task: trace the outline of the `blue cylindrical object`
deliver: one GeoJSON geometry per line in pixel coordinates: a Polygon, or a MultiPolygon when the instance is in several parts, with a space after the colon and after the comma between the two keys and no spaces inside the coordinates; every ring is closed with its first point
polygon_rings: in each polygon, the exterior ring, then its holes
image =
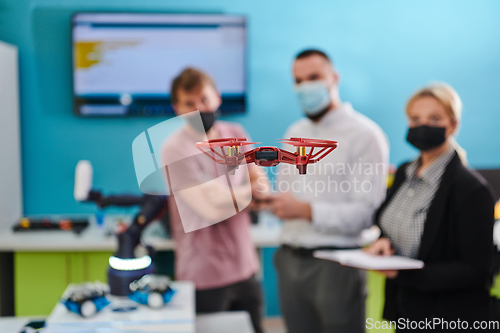
{"type": "Polygon", "coordinates": [[[129,286],[132,281],[138,280],[147,274],[154,274],[154,265],[152,264],[146,268],[138,270],[117,270],[109,266],[108,273],[108,282],[110,287],[110,291],[111,295],[122,296],[128,296],[130,292],[129,286]]]}

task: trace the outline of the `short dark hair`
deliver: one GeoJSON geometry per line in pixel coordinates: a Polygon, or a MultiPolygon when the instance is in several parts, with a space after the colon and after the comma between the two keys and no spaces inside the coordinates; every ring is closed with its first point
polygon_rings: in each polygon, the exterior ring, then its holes
{"type": "Polygon", "coordinates": [[[175,104],[178,102],[177,95],[179,88],[187,92],[191,92],[198,88],[203,87],[204,84],[211,85],[216,90],[215,84],[211,77],[203,71],[188,67],[185,69],[173,80],[170,94],[171,104],[175,104]]]}
{"type": "Polygon", "coordinates": [[[333,63],[330,59],[325,52],[315,49],[306,49],[297,54],[295,58],[296,60],[306,58],[315,55],[317,55],[323,58],[328,61],[328,62],[333,63]]]}

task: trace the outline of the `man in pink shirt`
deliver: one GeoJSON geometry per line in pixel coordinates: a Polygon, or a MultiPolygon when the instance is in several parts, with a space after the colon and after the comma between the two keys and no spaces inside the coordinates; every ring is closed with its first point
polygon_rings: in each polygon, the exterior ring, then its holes
{"type": "MultiPolygon", "coordinates": [[[[206,73],[188,67],[172,82],[171,95],[172,106],[177,116],[182,116],[187,124],[166,140],[162,148],[162,161],[166,168],[172,194],[169,201],[172,234],[176,243],[175,258],[176,280],[192,280],[196,286],[196,308],[198,313],[236,310],[249,312],[256,333],[262,332],[261,323],[261,306],[262,300],[260,284],[254,276],[259,269],[257,253],[250,234],[251,220],[247,209],[237,210],[227,214],[239,204],[250,201],[251,195],[250,188],[255,190],[258,184],[265,184],[267,180],[265,173],[253,164],[240,166],[236,173],[226,178],[225,166],[216,164],[207,156],[202,154],[196,147],[196,142],[210,139],[240,137],[249,137],[240,125],[216,120],[217,111],[221,103],[221,98],[212,80],[206,73]],[[227,182],[230,177],[232,200],[227,200],[227,182]],[[192,120],[196,114],[198,121],[192,120]]],[[[249,146],[243,146],[240,151],[245,151],[249,146]]]]}

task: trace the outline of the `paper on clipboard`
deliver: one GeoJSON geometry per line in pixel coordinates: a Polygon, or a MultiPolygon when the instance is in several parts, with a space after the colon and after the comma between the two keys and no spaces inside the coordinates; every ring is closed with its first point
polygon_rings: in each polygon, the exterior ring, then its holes
{"type": "Polygon", "coordinates": [[[373,256],[359,249],[360,250],[353,250],[315,251],[313,257],[334,261],[346,266],[348,266],[366,270],[410,270],[421,269],[425,266],[422,261],[401,256],[393,255],[395,256],[373,256]]]}

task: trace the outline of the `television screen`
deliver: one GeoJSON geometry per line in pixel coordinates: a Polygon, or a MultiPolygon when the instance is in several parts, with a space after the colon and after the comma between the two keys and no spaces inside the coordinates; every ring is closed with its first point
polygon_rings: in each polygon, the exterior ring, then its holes
{"type": "Polygon", "coordinates": [[[206,14],[87,13],[76,13],[72,18],[73,80],[74,110],[76,114],[84,116],[121,116],[130,115],[145,116],[173,114],[170,104],[170,89],[172,80],[186,67],[192,67],[203,70],[213,77],[224,101],[220,108],[222,113],[240,113],[245,111],[246,99],[246,35],[245,18],[241,16],[206,14]]]}

